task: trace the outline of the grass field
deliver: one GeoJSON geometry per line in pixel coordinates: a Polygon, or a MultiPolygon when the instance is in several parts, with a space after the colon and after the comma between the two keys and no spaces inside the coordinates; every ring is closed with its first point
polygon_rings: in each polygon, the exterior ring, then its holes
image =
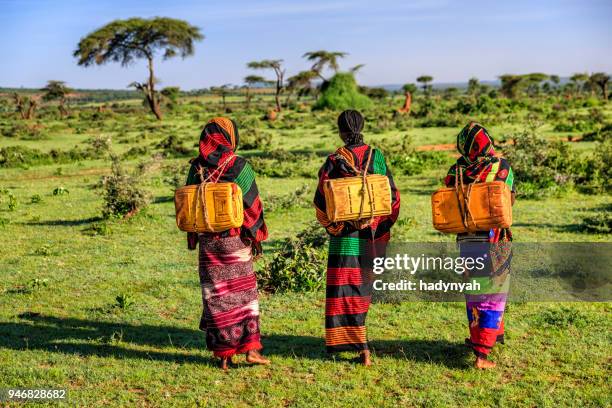
{"type": "MultiPolygon", "coordinates": [[[[368,369],[352,363],[350,354],[332,358],[325,355],[323,337],[325,292],[274,294],[261,294],[260,301],[264,353],[274,361],[271,367],[249,367],[243,361],[228,373],[221,372],[205,347],[203,334],[197,330],[201,308],[196,252],[187,251],[185,237],[175,226],[171,187],[165,181],[164,167],[183,166],[186,175],[188,157],[166,158],[147,173],[146,184],[154,199],[146,209],[129,219],[102,220],[101,176],[110,172],[109,158],[0,170],[0,189],[8,189],[17,201],[11,212],[4,196],[0,212],[0,387],[68,387],[71,406],[99,406],[114,403],[127,406],[348,406],[612,406],[610,377],[611,303],[510,303],[506,319],[507,342],[492,352],[499,369],[484,373],[471,368],[472,356],[462,342],[468,333],[463,303],[433,303],[373,304],[367,322],[375,363],[368,369]],[[58,187],[64,187],[65,194],[53,194],[58,187]]],[[[174,133],[194,151],[204,117],[178,112],[159,123],[143,115],[114,116],[94,128],[70,118],[67,122],[47,120],[47,139],[26,140],[0,136],[0,147],[19,144],[47,151],[87,145],[90,138],[112,136],[114,152],[123,153],[135,146],[150,146],[174,133]]],[[[562,242],[611,241],[608,234],[586,234],[578,227],[585,216],[594,214],[612,204],[610,194],[587,195],[574,190],[540,200],[518,200],[514,209],[513,235],[518,242],[562,242]]],[[[296,152],[314,150],[318,155],[303,164],[308,171],[282,178],[257,176],[264,203],[305,185],[314,191],[318,167],[339,142],[332,123],[307,125],[304,113],[296,115],[294,128],[271,127],[272,147],[296,152]]],[[[406,221],[392,230],[397,241],[452,241],[431,228],[429,194],[438,187],[447,169],[447,164],[414,176],[395,174],[402,201],[400,219],[406,221]]],[[[304,204],[265,213],[271,239],[265,244],[268,259],[276,246],[306,227],[314,218],[314,210],[304,204]]],[[[415,145],[452,144],[459,127],[415,128],[404,131],[389,130],[365,136],[374,146],[383,139],[398,141],[407,132],[415,145]]],[[[541,131],[547,138],[566,138],[571,132],[559,133],[546,124],[541,131]]],[[[266,158],[267,152],[256,149],[239,153],[250,159],[266,158]]],[[[492,126],[493,135],[512,131],[518,126],[492,126]]],[[[593,142],[572,143],[574,148],[589,151],[593,142]]],[[[150,154],[125,162],[131,169],[150,154]]],[[[453,152],[447,152],[448,164],[453,161],[453,152]]]]}

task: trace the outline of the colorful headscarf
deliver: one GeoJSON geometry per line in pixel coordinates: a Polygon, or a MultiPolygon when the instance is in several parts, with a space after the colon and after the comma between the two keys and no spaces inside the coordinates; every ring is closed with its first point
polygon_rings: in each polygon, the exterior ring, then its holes
{"type": "Polygon", "coordinates": [[[230,119],[222,117],[215,117],[206,124],[201,134],[199,144],[199,160],[207,167],[216,167],[225,161],[229,156],[233,155],[238,145],[239,139],[238,129],[235,122],[230,119]]]}
{"type": "Polygon", "coordinates": [[[471,122],[461,130],[457,137],[457,149],[467,165],[482,161],[494,156],[493,140],[484,127],[475,122],[471,122]]]}
{"type": "Polygon", "coordinates": [[[492,164],[500,161],[494,154],[493,140],[485,128],[475,122],[471,122],[460,131],[457,137],[457,149],[461,155],[456,164],[450,168],[445,181],[446,186],[454,186],[457,164],[462,171],[464,183],[472,183],[477,179],[484,180],[492,168],[492,164]]]}

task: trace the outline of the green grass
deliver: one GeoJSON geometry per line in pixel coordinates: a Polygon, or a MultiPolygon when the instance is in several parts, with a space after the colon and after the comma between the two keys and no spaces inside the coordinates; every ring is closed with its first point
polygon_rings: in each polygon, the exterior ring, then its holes
{"type": "MultiPolygon", "coordinates": [[[[352,355],[339,355],[334,360],[324,353],[324,293],[260,295],[261,319],[265,354],[273,360],[272,367],[249,367],[242,361],[226,375],[217,369],[197,327],[201,310],[201,294],[198,282],[196,253],[187,251],[184,234],[175,228],[171,188],[163,183],[160,169],[146,176],[155,201],[130,220],[101,221],[101,190],[95,188],[100,176],[109,172],[110,161],[102,159],[89,162],[0,170],[0,189],[7,188],[17,197],[17,208],[9,212],[6,199],[0,205],[0,387],[68,387],[71,405],[214,406],[610,406],[610,303],[511,303],[507,311],[507,345],[496,347],[492,357],[500,366],[494,371],[480,372],[471,368],[472,356],[462,343],[468,332],[463,303],[373,304],[368,319],[368,330],[374,352],[374,366],[366,369],[351,362],[352,355]],[[134,302],[126,308],[117,306],[117,295],[134,302]],[[65,187],[69,194],[53,195],[54,188],[65,187]],[[105,224],[96,236],[90,228],[105,224]],[[34,194],[40,195],[43,201],[31,203],[34,194]]],[[[513,234],[518,242],[557,242],[610,241],[609,235],[583,234],[577,227],[583,218],[612,203],[611,196],[571,193],[538,201],[520,200],[515,205],[513,234]]],[[[439,168],[417,176],[395,176],[403,198],[400,218],[408,221],[393,230],[396,241],[449,241],[454,238],[434,232],[431,228],[429,194],[438,187],[447,168],[439,168]]],[[[185,114],[169,115],[161,125],[147,118],[120,116],[108,122],[118,130],[107,130],[115,138],[127,135],[133,142],[113,145],[121,151],[143,141],[136,127],[144,124],[158,130],[147,131],[146,145],[157,142],[172,132],[196,143],[201,123],[185,114]]],[[[306,123],[295,129],[271,129],[274,145],[288,150],[311,149],[330,151],[339,143],[331,125],[306,123]]],[[[315,218],[313,209],[297,207],[265,214],[271,237],[264,247],[269,258],[275,245],[296,234],[315,218]]],[[[0,145],[21,144],[47,149],[71,147],[100,132],[92,129],[79,136],[64,129],[43,142],[0,138],[0,145]]],[[[317,180],[313,177],[257,178],[263,197],[278,196],[307,183],[313,190],[317,180]]],[[[456,128],[409,129],[417,144],[453,143],[456,128]]],[[[400,132],[365,136],[374,143],[382,137],[399,137],[400,132]]],[[[186,164],[186,159],[164,159],[164,164],[186,164]]]]}

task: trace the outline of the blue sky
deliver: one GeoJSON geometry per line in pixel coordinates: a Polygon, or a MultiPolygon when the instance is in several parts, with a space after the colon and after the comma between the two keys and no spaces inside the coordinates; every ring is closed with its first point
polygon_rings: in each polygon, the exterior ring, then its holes
{"type": "Polygon", "coordinates": [[[307,51],[322,49],[344,51],[351,55],[340,63],[346,69],[360,63],[367,64],[357,76],[359,83],[370,85],[413,82],[419,74],[431,74],[437,82],[464,81],[473,76],[483,79],[494,79],[502,73],[546,72],[566,76],[579,71],[612,71],[612,0],[509,1],[452,0],[374,1],[350,0],[269,1],[249,0],[240,1],[78,0],[0,0],[0,56],[0,86],[42,87],[48,79],[66,80],[74,88],[125,88],[131,81],[144,79],[146,72],[141,62],[124,69],[115,63],[87,69],[77,66],[72,53],[81,36],[117,18],[164,16],[184,19],[200,27],[206,38],[196,46],[195,56],[183,60],[157,61],[157,75],[161,80],[161,86],[179,86],[185,90],[229,83],[241,85],[243,76],[252,73],[244,66],[248,61],[267,58],[284,58],[288,76],[309,66],[300,56],[307,51]]]}

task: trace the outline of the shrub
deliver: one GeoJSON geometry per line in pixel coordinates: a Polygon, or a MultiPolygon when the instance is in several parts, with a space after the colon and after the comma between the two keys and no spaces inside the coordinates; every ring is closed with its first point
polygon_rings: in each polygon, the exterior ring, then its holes
{"type": "Polygon", "coordinates": [[[138,174],[130,175],[124,170],[117,156],[112,156],[112,170],[110,175],[103,177],[102,182],[104,189],[104,203],[103,214],[106,218],[113,216],[131,216],[149,203],[149,193],[141,187],[141,178],[138,174]]]}
{"type": "Polygon", "coordinates": [[[577,309],[566,307],[562,307],[558,309],[550,309],[544,310],[541,316],[538,320],[548,326],[551,326],[562,329],[572,326],[577,327],[584,327],[590,325],[591,322],[587,315],[577,309]]]}
{"type": "Polygon", "coordinates": [[[59,186],[54,189],[52,193],[55,196],[69,194],[69,190],[62,186],[59,186]]]}
{"type": "Polygon", "coordinates": [[[573,182],[575,167],[580,161],[576,153],[571,150],[567,144],[559,141],[553,142],[540,138],[536,133],[536,129],[533,125],[513,137],[514,145],[504,147],[504,154],[513,169],[517,195],[526,198],[537,198],[563,191],[573,182]]]}
{"type": "Polygon", "coordinates": [[[271,196],[264,200],[265,209],[270,212],[285,209],[297,207],[306,207],[311,205],[312,198],[309,185],[305,184],[293,191],[279,196],[271,196]]]}
{"type": "Polygon", "coordinates": [[[407,135],[402,138],[401,144],[392,142],[385,138],[378,145],[379,149],[384,153],[389,163],[394,171],[398,171],[405,175],[415,175],[420,174],[424,171],[431,169],[438,168],[449,161],[448,155],[443,152],[423,151],[417,151],[414,146],[411,138],[407,135]]]}
{"type": "Polygon", "coordinates": [[[325,284],[325,277],[326,253],[324,246],[328,236],[325,231],[318,223],[313,223],[295,237],[288,239],[274,255],[272,259],[258,274],[258,279],[263,289],[270,292],[288,292],[313,291],[322,288],[325,284]]]}
{"type": "Polygon", "coordinates": [[[193,154],[193,150],[188,148],[184,147],[181,141],[174,135],[170,135],[165,139],[155,145],[155,147],[160,148],[162,152],[165,157],[183,157],[188,156],[193,154]]]}
{"type": "Polygon", "coordinates": [[[253,130],[249,132],[240,132],[240,143],[239,148],[242,150],[252,150],[256,149],[261,150],[265,150],[271,147],[272,139],[272,135],[268,132],[264,132],[257,130],[253,130]]]}
{"type": "Polygon", "coordinates": [[[352,73],[336,73],[331,79],[323,91],[321,95],[313,107],[313,109],[330,109],[334,110],[357,109],[364,109],[370,107],[373,102],[365,95],[359,93],[355,79],[352,73]]]}
{"type": "Polygon", "coordinates": [[[36,204],[42,202],[42,196],[39,195],[39,194],[35,194],[30,197],[30,203],[32,204],[36,204]]]}

